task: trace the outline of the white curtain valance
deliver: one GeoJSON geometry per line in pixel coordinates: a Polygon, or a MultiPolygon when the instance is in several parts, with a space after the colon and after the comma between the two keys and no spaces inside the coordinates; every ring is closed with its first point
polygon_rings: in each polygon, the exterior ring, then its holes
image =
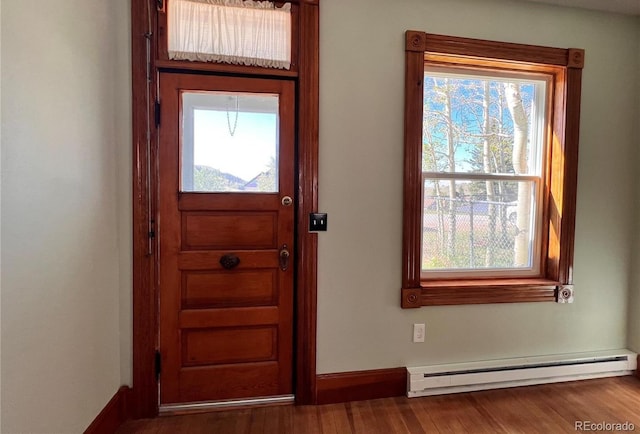
{"type": "Polygon", "coordinates": [[[291,59],[291,7],[289,3],[278,9],[272,2],[266,1],[238,0],[169,0],[168,5],[168,50],[169,58],[175,60],[208,61],[285,69],[290,69],[291,59]]]}

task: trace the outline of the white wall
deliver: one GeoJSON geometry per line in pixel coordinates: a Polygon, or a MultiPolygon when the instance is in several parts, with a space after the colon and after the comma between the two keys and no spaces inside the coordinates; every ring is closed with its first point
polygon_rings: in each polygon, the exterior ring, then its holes
{"type": "Polygon", "coordinates": [[[117,186],[118,234],[120,303],[119,307],[120,315],[120,367],[122,384],[132,385],[132,226],[132,128],[131,55],[131,41],[130,0],[112,0],[116,15],[116,30],[115,34],[117,59],[115,64],[116,100],[116,136],[118,145],[116,153],[117,165],[117,186]]]}
{"type": "Polygon", "coordinates": [[[119,319],[119,247],[126,231],[118,225],[117,186],[126,182],[126,169],[117,170],[116,149],[130,145],[115,119],[127,84],[123,80],[114,35],[117,22],[113,2],[100,0],[4,0],[1,21],[3,63],[1,68],[2,150],[1,161],[2,183],[2,307],[2,387],[5,398],[2,410],[2,432],[83,432],[121,385],[119,319]]]}
{"type": "Polygon", "coordinates": [[[635,18],[531,3],[496,0],[399,0],[323,0],[321,5],[320,210],[330,213],[330,231],[319,236],[318,329],[318,373],[322,373],[620,348],[627,347],[627,297],[630,274],[631,238],[638,225],[632,220],[637,183],[635,161],[637,138],[635,126],[638,110],[638,22],[635,18]],[[404,310],[400,309],[401,262],[404,58],[404,32],[408,29],[452,35],[586,50],[586,65],[584,70],[575,256],[576,303],[569,305],[544,303],[441,307],[404,310]],[[411,344],[411,323],[426,322],[426,343],[411,344]]]}
{"type": "MultiPolygon", "coordinates": [[[[633,220],[634,242],[631,253],[633,268],[633,272],[630,281],[629,305],[628,310],[628,347],[636,352],[640,352],[640,225],[638,221],[640,214],[640,180],[636,179],[636,208],[633,220]]],[[[636,129],[635,133],[636,163],[636,167],[640,167],[640,89],[637,93],[636,129]]],[[[637,61],[637,68],[640,72],[640,38],[638,38],[637,61]]],[[[638,18],[638,25],[640,28],[640,18],[638,18]]]]}
{"type": "MultiPolygon", "coordinates": [[[[0,1],[0,83],[2,82],[1,75],[2,77],[1,70],[2,70],[1,65],[1,45],[2,47],[1,39],[1,24],[2,20],[1,15],[1,0],[0,1]]],[[[1,285],[2,277],[1,266],[1,246],[0,249],[0,326],[1,324],[1,302],[2,298],[1,285]]],[[[1,402],[2,392],[2,387],[1,374],[0,376],[0,431],[2,426],[2,406],[1,402]]],[[[0,247],[1,245],[1,184],[2,174],[1,163],[0,165],[0,247]]],[[[1,354],[1,332],[0,335],[0,372],[2,371],[1,364],[2,357],[1,354]]],[[[2,121],[2,108],[0,103],[0,126],[2,121]]],[[[2,147],[2,138],[1,140],[2,133],[0,127],[0,151],[2,147]]],[[[0,100],[1,102],[1,86],[0,84],[0,100]]],[[[0,153],[0,162],[1,160],[1,151],[0,153]]]]}

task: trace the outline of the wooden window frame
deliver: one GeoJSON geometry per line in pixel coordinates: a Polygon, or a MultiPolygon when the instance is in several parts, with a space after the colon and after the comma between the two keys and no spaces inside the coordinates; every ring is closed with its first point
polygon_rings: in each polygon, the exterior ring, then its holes
{"type": "Polygon", "coordinates": [[[133,313],[133,356],[131,413],[133,418],[147,418],[158,416],[158,386],[155,371],[155,353],[158,346],[158,247],[153,236],[158,191],[157,174],[157,128],[155,124],[155,103],[157,99],[159,71],[170,71],[286,79],[295,81],[297,90],[296,161],[297,168],[296,193],[296,244],[294,324],[294,356],[293,375],[296,404],[315,404],[316,398],[317,235],[308,231],[308,214],[317,212],[318,202],[319,65],[319,0],[290,0],[294,14],[292,18],[292,59],[296,65],[289,70],[226,64],[169,60],[166,54],[166,33],[166,20],[163,16],[167,0],[131,0],[132,53],[132,163],[133,313]]]}
{"type": "Polygon", "coordinates": [[[584,49],[563,49],[430,34],[418,31],[407,31],[405,51],[405,124],[403,250],[401,304],[402,308],[417,308],[422,306],[497,303],[557,301],[559,295],[573,290],[573,271],[579,130],[582,70],[584,65],[584,49]],[[551,77],[548,106],[547,145],[547,159],[543,174],[543,200],[542,253],[539,276],[518,278],[428,279],[421,278],[422,192],[422,148],[424,67],[426,63],[461,68],[506,70],[516,73],[541,73],[551,77]]]}

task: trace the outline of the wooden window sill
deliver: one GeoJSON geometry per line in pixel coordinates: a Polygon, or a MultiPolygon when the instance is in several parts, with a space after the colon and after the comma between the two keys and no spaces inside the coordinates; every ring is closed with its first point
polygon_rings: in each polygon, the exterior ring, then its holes
{"type": "Polygon", "coordinates": [[[421,281],[419,288],[402,288],[402,308],[415,308],[423,306],[476,304],[507,303],[538,302],[554,302],[556,298],[556,293],[560,283],[552,280],[536,278],[536,279],[453,280],[421,281]]]}

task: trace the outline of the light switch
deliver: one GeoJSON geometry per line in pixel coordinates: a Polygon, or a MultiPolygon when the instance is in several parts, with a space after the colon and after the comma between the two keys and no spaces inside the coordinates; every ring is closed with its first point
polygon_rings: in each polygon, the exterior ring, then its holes
{"type": "Polygon", "coordinates": [[[413,341],[414,343],[425,342],[425,324],[413,324],[413,341]]]}
{"type": "Polygon", "coordinates": [[[312,232],[327,231],[327,213],[311,213],[310,216],[309,231],[312,232]]]}

